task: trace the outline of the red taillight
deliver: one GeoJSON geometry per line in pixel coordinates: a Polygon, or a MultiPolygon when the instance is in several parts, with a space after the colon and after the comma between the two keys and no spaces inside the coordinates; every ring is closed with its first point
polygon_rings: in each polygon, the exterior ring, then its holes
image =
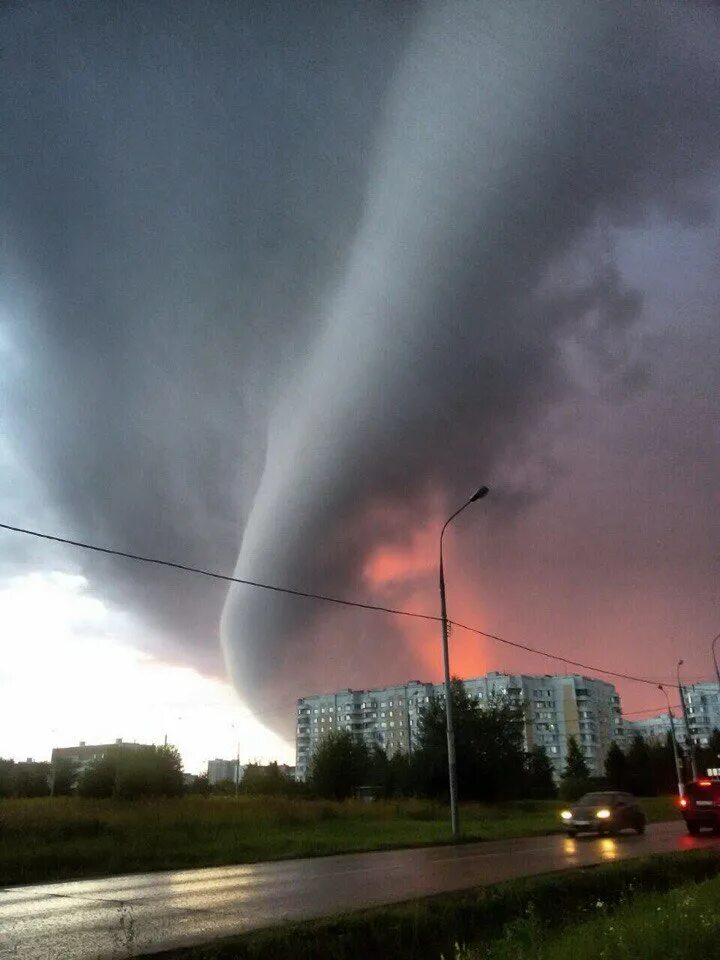
{"type": "Polygon", "coordinates": [[[683,796],[679,798],[679,806],[682,808],[686,808],[688,803],[687,798],[683,796]]]}
{"type": "Polygon", "coordinates": [[[708,780],[698,780],[698,785],[702,787],[711,787],[712,785],[712,781],[708,780]]]}

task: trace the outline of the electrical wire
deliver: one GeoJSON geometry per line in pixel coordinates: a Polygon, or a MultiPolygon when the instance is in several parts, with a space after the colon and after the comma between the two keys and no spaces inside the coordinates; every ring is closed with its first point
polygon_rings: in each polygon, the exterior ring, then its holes
{"type": "MultiPolygon", "coordinates": [[[[0,522],[0,529],[40,539],[107,555],[177,570],[225,582],[238,584],[305,599],[309,599],[354,608],[440,623],[443,619],[439,616],[396,608],[265,583],[229,575],[186,564],[119,550],[0,522]]],[[[458,621],[448,619],[448,624],[456,628],[522,651],[551,659],[563,664],[621,679],[657,687],[660,682],[669,687],[677,688],[677,683],[633,675],[593,665],[502,637],[458,621]]]]}

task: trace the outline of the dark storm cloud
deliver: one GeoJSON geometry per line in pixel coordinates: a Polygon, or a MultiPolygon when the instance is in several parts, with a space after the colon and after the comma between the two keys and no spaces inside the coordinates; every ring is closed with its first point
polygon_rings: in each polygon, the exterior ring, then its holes
{"type": "MultiPolygon", "coordinates": [[[[11,275],[8,303],[16,349],[27,358],[27,378],[13,392],[13,437],[74,532],[123,547],[228,570],[237,561],[238,575],[349,596],[368,592],[361,573],[373,546],[398,540],[437,493],[452,503],[520,451],[547,410],[576,391],[563,344],[575,337],[609,395],[626,396],[651,376],[630,335],[643,304],[609,255],[571,282],[563,269],[568,253],[600,225],[642,223],[649,213],[699,222],[708,217],[707,176],[717,174],[718,14],[705,5],[529,2],[402,4],[259,4],[242,8],[218,4],[154,5],[31,7],[6,14],[6,117],[13,149],[3,213],[11,275]]],[[[252,706],[358,677],[359,659],[412,664],[412,650],[388,655],[389,624],[364,633],[356,622],[329,620],[321,607],[238,588],[225,605],[223,636],[227,666],[252,706]]],[[[94,579],[160,626],[166,649],[215,670],[217,625],[225,591],[159,572],[93,564],[94,579]]],[[[520,479],[505,493],[505,509],[519,511],[536,497],[538,484],[520,479]]]]}
{"type": "MultiPolygon", "coordinates": [[[[430,6],[395,74],[370,171],[363,219],[349,254],[346,276],[326,310],[326,326],[308,364],[271,429],[266,468],[244,536],[238,571],[318,589],[356,583],[369,544],[387,536],[381,525],[353,531],[351,521],[372,500],[406,503],[438,486],[453,502],[466,495],[474,477],[492,479],[495,465],[567,388],[559,343],[575,324],[602,366],[623,367],[611,348],[639,312],[639,296],[623,288],[616,271],[600,264],[597,275],[575,296],[542,290],[544,275],[554,261],[598,219],[637,218],[652,204],[676,203],[683,182],[717,159],[715,123],[719,75],[713,53],[690,42],[702,25],[659,5],[471,4],[430,6]]],[[[233,589],[225,617],[226,652],[237,682],[247,692],[267,690],[279,676],[282,687],[291,689],[299,661],[310,676],[327,675],[327,645],[316,643],[310,607],[299,630],[297,604],[233,589]]],[[[338,634],[334,656],[341,661],[354,639],[338,634]]]]}
{"type": "MultiPolygon", "coordinates": [[[[5,297],[14,345],[25,360],[11,397],[10,433],[76,535],[225,570],[231,570],[264,457],[267,416],[280,385],[301,356],[326,286],[332,280],[358,214],[365,154],[402,27],[402,17],[383,5],[311,8],[298,5],[152,4],[81,4],[20,7],[5,14],[4,123],[12,158],[5,172],[3,221],[7,256],[5,297]]],[[[165,627],[169,649],[191,646],[195,661],[220,668],[216,630],[225,590],[210,583],[178,582],[176,575],[91,560],[87,569],[119,598],[140,605],[165,627]]]]}

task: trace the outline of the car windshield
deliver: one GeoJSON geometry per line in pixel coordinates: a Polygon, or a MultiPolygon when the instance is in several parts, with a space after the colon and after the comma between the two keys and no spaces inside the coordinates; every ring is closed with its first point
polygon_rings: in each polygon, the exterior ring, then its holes
{"type": "Polygon", "coordinates": [[[592,805],[607,804],[612,801],[612,795],[605,793],[590,793],[583,796],[578,802],[581,805],[592,805]]]}

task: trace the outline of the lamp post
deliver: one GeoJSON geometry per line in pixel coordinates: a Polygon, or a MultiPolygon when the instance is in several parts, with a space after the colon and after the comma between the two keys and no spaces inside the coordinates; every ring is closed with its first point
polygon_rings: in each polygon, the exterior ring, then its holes
{"type": "Polygon", "coordinates": [[[677,674],[678,686],[683,714],[690,757],[693,781],[697,779],[697,770],[694,746],[690,730],[687,708],[685,700],[684,693],[680,678],[680,668],[684,663],[684,659],[679,659],[677,666],[677,674]]]}
{"type": "Polygon", "coordinates": [[[711,648],[716,674],[718,681],[719,688],[718,695],[720,698],[720,666],[718,663],[715,647],[716,643],[720,640],[720,634],[716,635],[711,644],[711,648]]]}
{"type": "Polygon", "coordinates": [[[667,701],[670,725],[672,745],[678,785],[678,791],[680,797],[684,796],[684,786],[682,772],[677,744],[674,721],[674,717],[671,706],[669,696],[662,684],[657,685],[665,696],[667,701]]]}
{"type": "Polygon", "coordinates": [[[448,643],[448,626],[443,557],[443,537],[448,526],[466,507],[487,495],[489,487],[483,486],[457,510],[448,519],[441,530],[440,539],[439,581],[441,609],[444,673],[447,741],[448,747],[448,769],[452,836],[454,841],[459,838],[459,816],[457,790],[457,774],[453,723],[448,643]]]}

